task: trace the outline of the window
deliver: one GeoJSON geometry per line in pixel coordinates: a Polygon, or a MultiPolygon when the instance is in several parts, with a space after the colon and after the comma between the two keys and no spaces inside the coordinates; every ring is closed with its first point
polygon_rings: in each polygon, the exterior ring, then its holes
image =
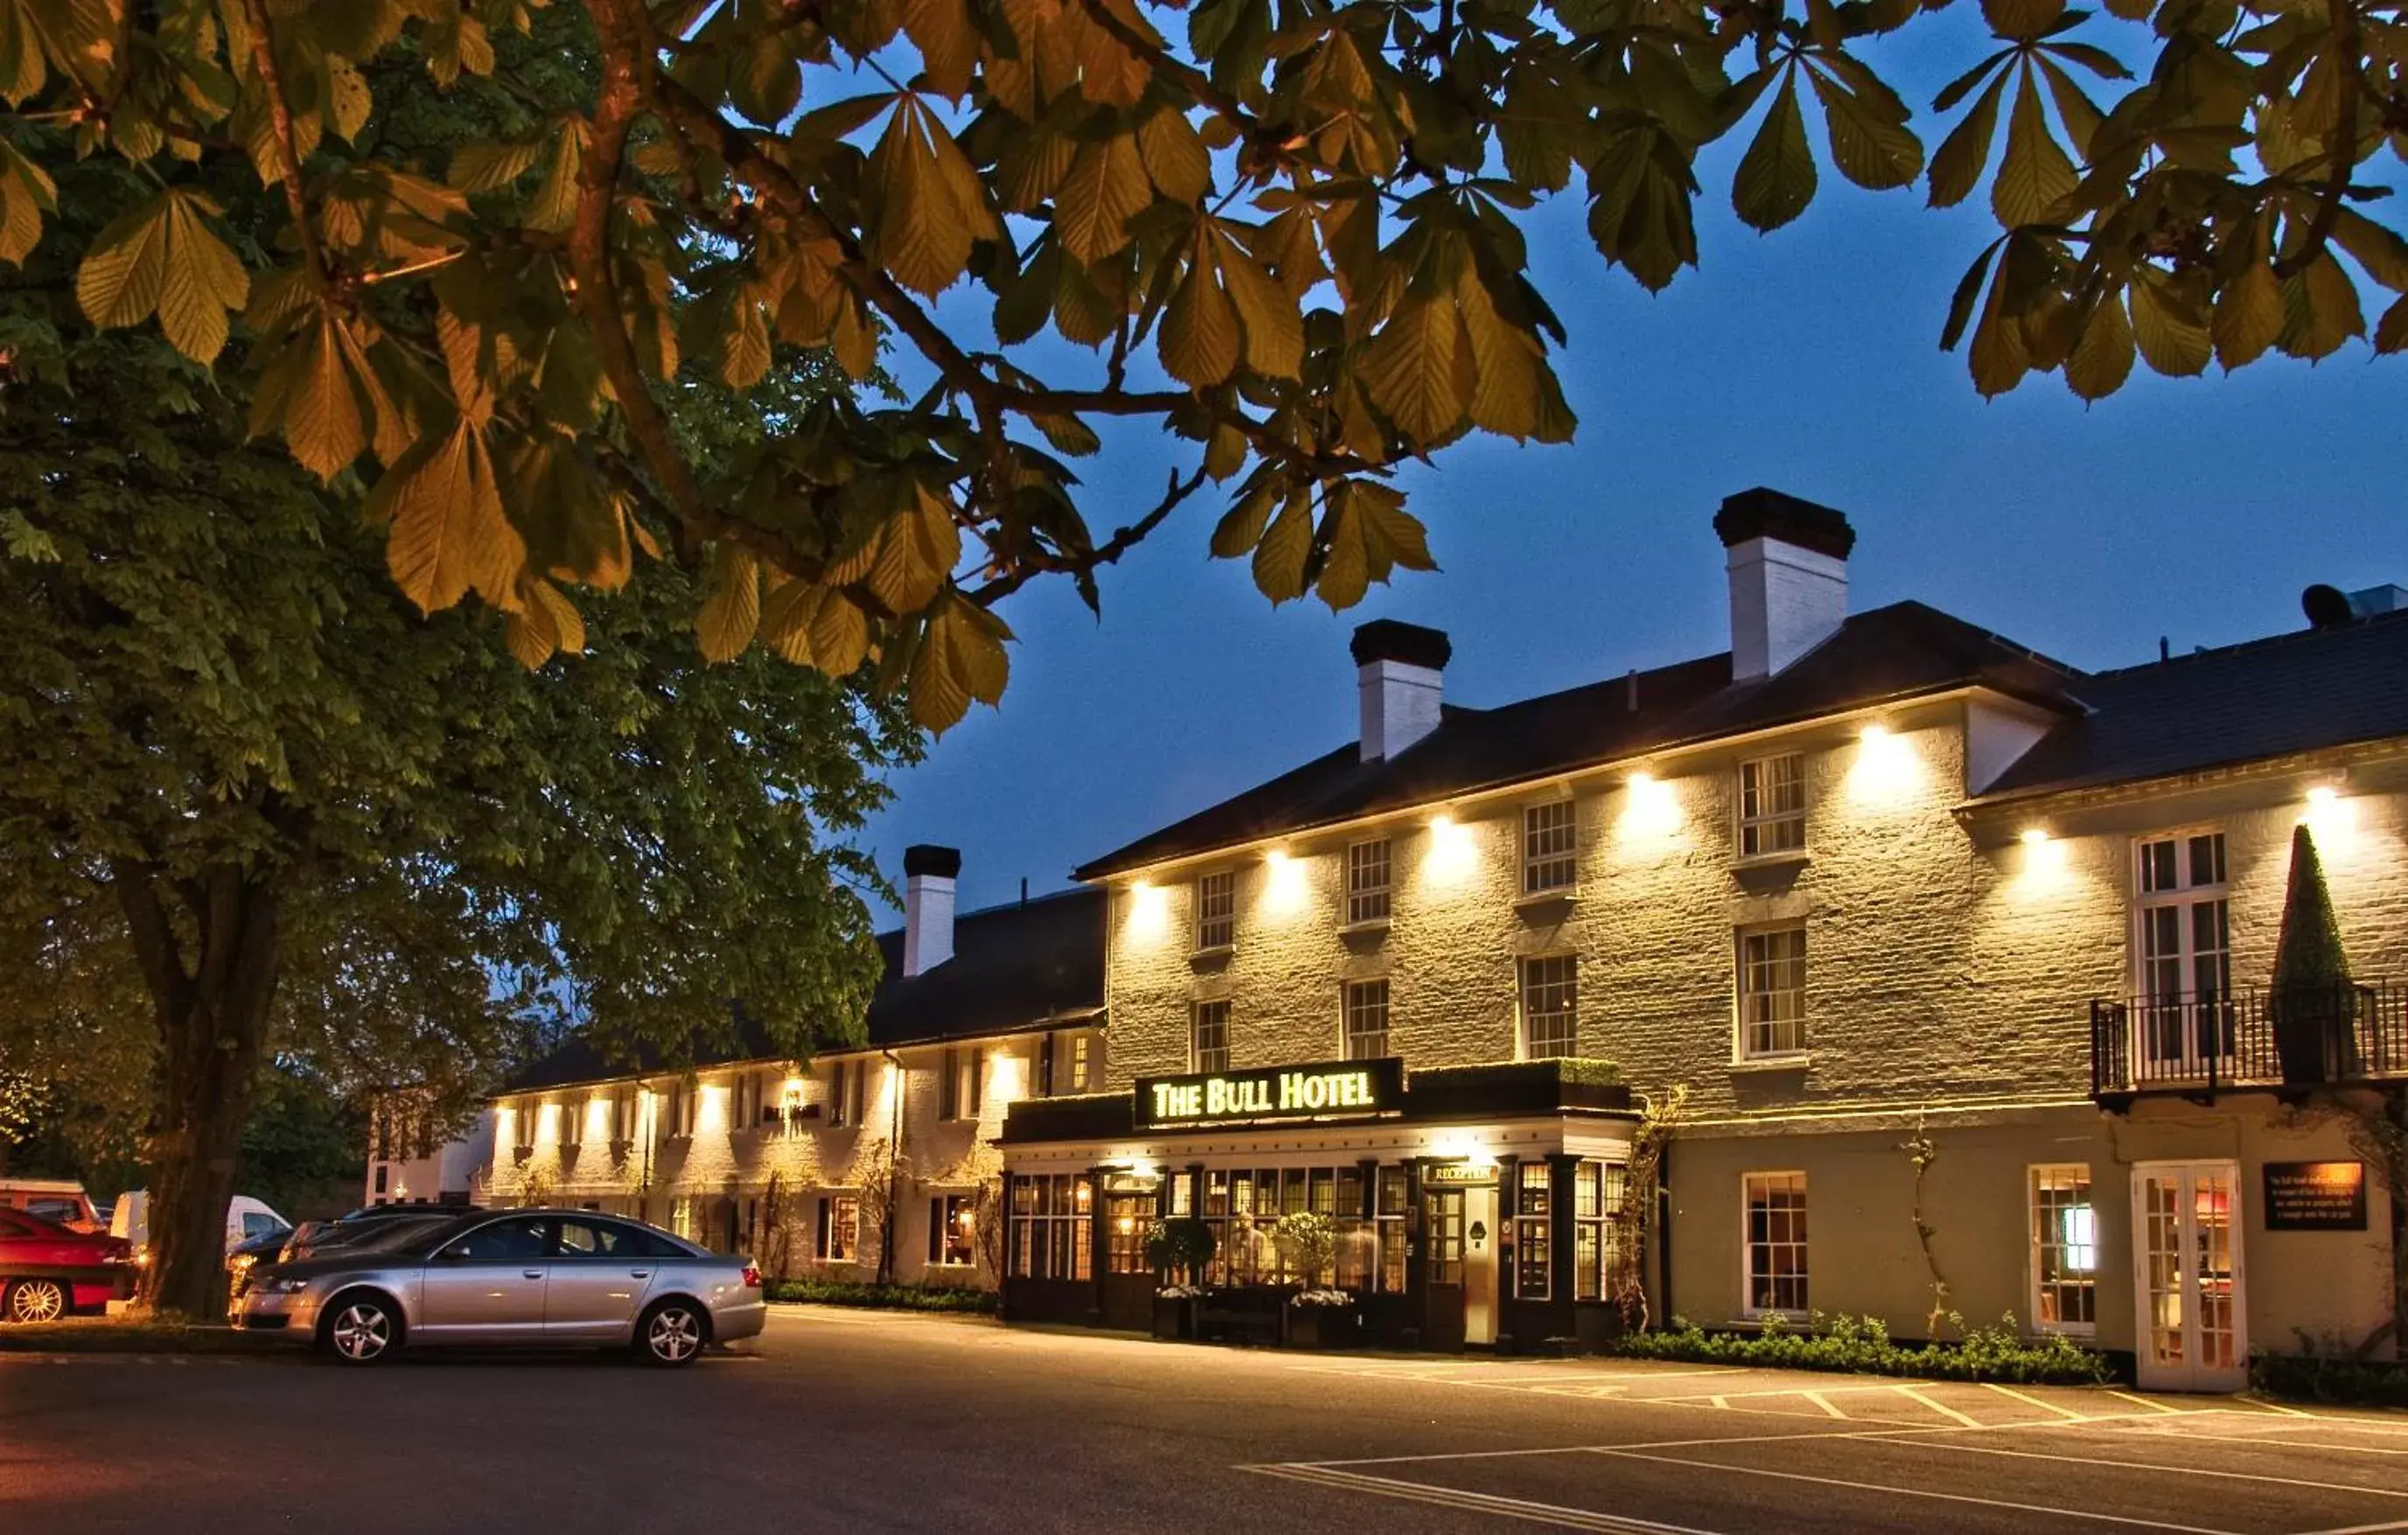
{"type": "Polygon", "coordinates": [[[1465,1235],[1465,1199],[1461,1189],[1441,1189],[1426,1193],[1426,1280],[1430,1284],[1461,1286],[1464,1279],[1465,1235]]]}
{"type": "Polygon", "coordinates": [[[1068,1173],[1023,1175],[1012,1182],[1010,1266],[1015,1277],[1084,1281],[1092,1276],[1092,1185],[1085,1176],[1068,1173]]]}
{"type": "Polygon", "coordinates": [[[1386,838],[1352,844],[1348,849],[1346,921],[1348,925],[1384,923],[1390,918],[1392,907],[1392,871],[1391,844],[1386,838]]]}
{"type": "Polygon", "coordinates": [[[1793,753],[1742,763],[1740,771],[1739,847],[1741,857],[1752,858],[1803,850],[1806,844],[1806,788],[1803,754],[1793,753]]]}
{"type": "Polygon", "coordinates": [[[1388,1054],[1389,981],[1378,980],[1347,983],[1343,988],[1343,1042],[1345,1058],[1353,1060],[1373,1059],[1388,1054]]]}
{"type": "MultiPolygon", "coordinates": [[[[1214,1231],[1217,1251],[1206,1277],[1214,1284],[1282,1284],[1314,1281],[1357,1291],[1383,1284],[1387,1250],[1383,1244],[1378,1217],[1366,1221],[1364,1169],[1358,1164],[1319,1168],[1210,1169],[1206,1174],[1202,1217],[1214,1231]],[[1337,1238],[1328,1270],[1316,1276],[1304,1273],[1296,1253],[1277,1241],[1276,1224],[1283,1215],[1309,1211],[1332,1217],[1337,1238]]],[[[1398,1168],[1393,1197],[1397,1236],[1395,1289],[1402,1285],[1403,1169],[1398,1168]]]]}
{"type": "Polygon", "coordinates": [[[1746,1059],[1800,1053],[1806,1049],[1806,990],[1807,940],[1802,923],[1743,932],[1740,936],[1741,1056],[1746,1059]]]}
{"type": "Polygon", "coordinates": [[[973,1222],[974,1197],[955,1193],[929,1198],[929,1230],[927,1260],[933,1266],[968,1266],[975,1262],[973,1222]]]}
{"type": "Polygon", "coordinates": [[[1570,954],[1524,959],[1520,963],[1520,997],[1524,1059],[1534,1059],[1577,1055],[1577,957],[1570,954]]]}
{"type": "Polygon", "coordinates": [[[953,1121],[962,1117],[961,1064],[958,1052],[949,1047],[943,1052],[939,1071],[938,1117],[942,1121],[953,1121]]]}
{"type": "Polygon", "coordinates": [[[522,1158],[531,1156],[534,1149],[536,1111],[532,1105],[522,1105],[509,1111],[512,1126],[512,1141],[516,1155],[522,1158]]]}
{"type": "Polygon", "coordinates": [[[1192,1069],[1198,1072],[1227,1071],[1230,1062],[1229,1031],[1230,1002],[1223,1001],[1197,1002],[1193,1006],[1191,1053],[1192,1069]]]}
{"type": "Polygon", "coordinates": [[[1409,1183],[1407,1169],[1401,1166],[1382,1166],[1378,1170],[1375,1192],[1374,1217],[1378,1260],[1377,1287],[1384,1293],[1403,1294],[1407,1284],[1407,1212],[1409,1205],[1409,1183]]]}
{"type": "Polygon", "coordinates": [[[1743,1176],[1745,1209],[1745,1315],[1805,1314],[1809,1307],[1805,1174],[1794,1172],[1749,1173],[1743,1176]]]}
{"type": "Polygon", "coordinates": [[[852,1195],[830,1195],[821,1199],[816,1249],[817,1258],[828,1262],[852,1262],[857,1258],[860,1212],[858,1197],[852,1195]]]}
{"type": "Polygon", "coordinates": [[[1597,1301],[1612,1298],[1622,1253],[1626,1169],[1621,1165],[1584,1159],[1574,1169],[1574,1284],[1576,1300],[1597,1301]]]}
{"type": "Polygon", "coordinates": [[[373,1192],[380,1197],[388,1193],[388,1168],[380,1162],[374,1169],[373,1192]]]}
{"type": "Polygon", "coordinates": [[[574,1148],[582,1140],[582,1104],[574,1102],[563,1102],[557,1109],[557,1140],[563,1148],[574,1148]]]}
{"type": "Polygon", "coordinates": [[[2220,831],[2202,831],[2145,840],[2137,844],[2137,894],[2142,1044],[2151,1060],[2205,1069],[2213,1059],[2233,1054],[2235,1028],[2230,1011],[2229,933],[2225,837],[2220,831]]]}
{"type": "Polygon", "coordinates": [[[1517,1165],[1515,1182],[1517,1186],[1514,1260],[1515,1294],[1523,1299],[1549,1299],[1552,1253],[1551,1233],[1551,1168],[1543,1162],[1524,1162],[1517,1165]]]}
{"type": "Polygon", "coordinates": [[[1071,1042],[1071,1092],[1084,1093],[1090,1090],[1092,1083],[1092,1041],[1089,1036],[1082,1034],[1074,1037],[1071,1042]]]}
{"type": "Polygon", "coordinates": [[[848,1062],[839,1060],[831,1067],[829,1097],[827,1102],[827,1123],[833,1127],[859,1125],[863,1111],[867,1061],[848,1062]]]}
{"type": "Polygon", "coordinates": [[[1523,894],[1533,895],[1570,889],[1576,881],[1575,837],[1575,803],[1568,798],[1525,807],[1523,829],[1523,894]]]}
{"type": "Polygon", "coordinates": [[[611,1103],[611,1140],[621,1144],[632,1143],[637,1139],[638,1091],[631,1087],[614,1090],[611,1103]]]}
{"type": "Polygon", "coordinates": [[[2098,1233],[2087,1164],[2037,1166],[2030,1169],[2032,1263],[2035,1295],[2032,1316],[2042,1330],[2088,1333],[2095,1328],[2098,1256],[2098,1233]]]}
{"type": "Polygon", "coordinates": [[[1032,1081],[1033,1095],[1039,1097],[1052,1097],[1055,1090],[1056,1038],[1049,1031],[1039,1037],[1034,1051],[1032,1081]]]}
{"type": "Polygon", "coordinates": [[[677,1139],[689,1139],[694,1135],[699,1092],[695,1086],[681,1080],[673,1083],[669,1090],[666,1135],[677,1139]]]}
{"type": "Polygon", "coordinates": [[[1234,940],[1236,874],[1232,870],[1200,876],[1197,882],[1195,914],[1195,948],[1201,953],[1232,947],[1234,940]]]}

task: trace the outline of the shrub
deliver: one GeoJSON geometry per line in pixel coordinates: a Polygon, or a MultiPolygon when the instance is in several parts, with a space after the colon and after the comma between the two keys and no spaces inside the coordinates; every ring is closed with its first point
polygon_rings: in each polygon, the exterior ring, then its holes
{"type": "Polygon", "coordinates": [[[1192,1278],[1202,1273],[1216,1254],[1217,1241],[1210,1223],[1194,1217],[1176,1217],[1153,1223],[1147,1229],[1143,1244],[1148,1262],[1157,1272],[1171,1273],[1192,1278]]]}
{"type": "Polygon", "coordinates": [[[2408,1407],[2408,1363],[2357,1358],[2339,1355],[2311,1353],[2295,1354],[2254,1353],[2250,1361],[2251,1388],[2269,1395],[2339,1404],[2408,1407]]]}
{"type": "Polygon", "coordinates": [[[926,1312],[992,1314],[996,1309],[998,1297],[995,1291],[954,1286],[867,1284],[805,1278],[770,1281],[767,1286],[767,1298],[775,1301],[926,1312]]]}
{"type": "Polygon", "coordinates": [[[1870,1373],[1931,1379],[2071,1384],[2099,1384],[2110,1378],[2104,1356],[2058,1334],[2029,1341],[2019,1334],[2013,1315],[2004,1316],[1996,1327],[1967,1327],[1954,1313],[1948,1319],[1965,1334],[1961,1343],[1901,1344],[1892,1340],[1880,1318],[1817,1313],[1806,1330],[1797,1329],[1777,1317],[1768,1320],[1759,1333],[1711,1333],[1678,1316],[1669,1329],[1629,1334],[1603,1342],[1601,1351],[1614,1356],[1773,1368],[1870,1373]]]}

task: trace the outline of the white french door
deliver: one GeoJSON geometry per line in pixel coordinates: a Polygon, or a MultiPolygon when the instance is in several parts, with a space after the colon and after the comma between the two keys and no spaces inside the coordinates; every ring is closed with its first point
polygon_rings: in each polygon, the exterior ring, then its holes
{"type": "Polygon", "coordinates": [[[2239,1168],[2234,1161],[2136,1164],[2131,1175],[2135,1273],[2137,1379],[2144,1390],[2229,1391],[2245,1387],[2247,1357],[2239,1168]]]}

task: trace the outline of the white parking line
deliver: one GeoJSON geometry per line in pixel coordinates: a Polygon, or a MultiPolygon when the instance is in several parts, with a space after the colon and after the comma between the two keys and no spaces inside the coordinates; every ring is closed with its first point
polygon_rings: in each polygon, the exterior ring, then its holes
{"type": "Polygon", "coordinates": [[[2037,1514],[2178,1532],[2182,1535],[2241,1535],[2234,1531],[2107,1513],[2092,1510],[2064,1508],[1914,1487],[1905,1487],[1708,1460],[1690,1459],[1625,1448],[1593,1447],[1588,1453],[1692,1468],[1722,1473],[1751,1475],[1900,1497],[1938,1500],[1993,1508],[2014,1513],[2037,1514]]]}
{"type": "Polygon", "coordinates": [[[1698,1528],[1570,1507],[1300,1464],[1241,1466],[1238,1470],[1370,1495],[1568,1528],[1607,1532],[1611,1535],[1715,1535],[1698,1528]]]}
{"type": "Polygon", "coordinates": [[[1920,1404],[1968,1427],[1987,1427],[1971,1415],[1934,1400],[1918,1388],[1911,1386],[1900,1386],[1900,1394],[1920,1404]]]}
{"type": "Polygon", "coordinates": [[[2384,1499],[2408,1499],[2408,1489],[2379,1488],[2358,1485],[2209,1469],[2194,1465],[2164,1466],[2144,1462],[2020,1450],[1945,1439],[1897,1436],[1896,1442],[1917,1447],[2174,1475],[2184,1477],[2270,1484],[2315,1490],[2358,1493],[2384,1499]]]}
{"type": "Polygon", "coordinates": [[[1995,1383],[1984,1383],[1989,1391],[2058,1415],[2070,1421],[2083,1421],[2084,1414],[2064,1407],[1995,1383]]]}

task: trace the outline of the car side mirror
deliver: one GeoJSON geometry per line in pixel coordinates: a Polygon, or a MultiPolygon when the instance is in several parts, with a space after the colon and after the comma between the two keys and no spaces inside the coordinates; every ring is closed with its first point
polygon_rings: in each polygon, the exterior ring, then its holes
{"type": "Polygon", "coordinates": [[[439,1251],[437,1255],[437,1259],[443,1261],[464,1261],[468,1255],[466,1246],[453,1244],[439,1251]]]}

